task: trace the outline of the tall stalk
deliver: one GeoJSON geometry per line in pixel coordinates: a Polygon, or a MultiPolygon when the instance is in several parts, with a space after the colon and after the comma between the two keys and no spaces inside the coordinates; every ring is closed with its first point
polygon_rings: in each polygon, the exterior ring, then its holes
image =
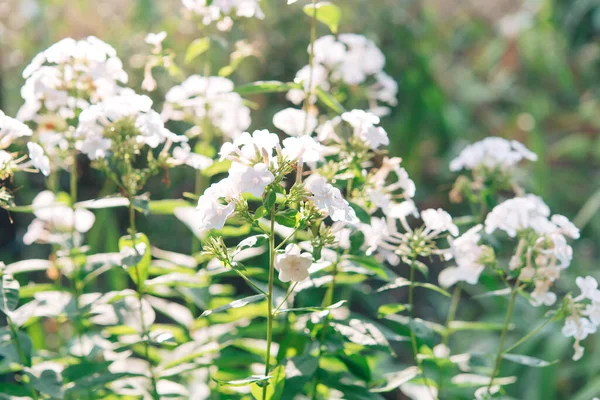
{"type": "Polygon", "coordinates": [[[83,328],[81,321],[80,314],[79,299],[83,291],[83,286],[81,282],[81,266],[75,253],[77,245],[76,214],[76,203],[78,199],[78,177],[77,156],[77,152],[75,148],[73,148],[72,155],[72,162],[70,170],[70,196],[72,212],[72,223],[71,238],[72,244],[71,253],[73,265],[71,280],[73,291],[75,307],[75,318],[74,323],[76,331],[76,336],[83,351],[83,344],[82,340],[83,328]]]}
{"type": "Polygon", "coordinates": [[[501,334],[500,341],[493,371],[491,375],[489,383],[487,389],[488,394],[489,394],[493,385],[493,382],[497,375],[499,371],[500,364],[504,353],[503,349],[511,318],[519,288],[518,281],[513,288],[511,292],[510,299],[504,323],[503,329],[501,334]]]}
{"type": "Polygon", "coordinates": [[[446,322],[445,329],[442,340],[443,345],[447,346],[449,340],[450,332],[450,326],[454,319],[456,315],[457,308],[460,301],[461,291],[460,282],[457,282],[453,293],[446,322]]]}
{"type": "MultiPolygon", "coordinates": [[[[269,242],[269,277],[267,297],[267,346],[265,364],[265,371],[264,375],[268,377],[270,370],[271,346],[272,342],[273,314],[273,295],[275,252],[276,252],[275,245],[275,207],[271,212],[269,242]]],[[[267,396],[267,385],[264,385],[262,399],[266,400],[267,396]]]]}
{"type": "MultiPolygon", "coordinates": [[[[152,364],[149,355],[149,344],[150,338],[149,329],[145,322],[143,308],[143,296],[145,291],[144,284],[141,279],[142,277],[139,267],[139,263],[135,263],[135,272],[137,279],[136,289],[139,302],[140,325],[141,325],[142,336],[144,348],[144,357],[148,363],[152,388],[152,397],[155,399],[159,399],[157,388],[157,382],[152,364]]],[[[135,221],[135,210],[132,195],[129,198],[129,232],[131,239],[132,246],[135,250],[136,244],[136,237],[137,235],[135,221]]],[[[146,249],[146,251],[150,251],[150,249],[146,249]]]]}
{"type": "MultiPolygon", "coordinates": [[[[331,306],[333,303],[335,287],[336,283],[337,267],[339,262],[339,257],[333,265],[332,280],[329,286],[322,303],[323,308],[331,306]]],[[[326,332],[327,332],[330,315],[329,312],[324,318],[323,325],[321,329],[319,340],[319,346],[317,360],[317,370],[320,363],[320,360],[323,354],[323,346],[325,339],[326,332]]],[[[319,382],[318,372],[315,377],[315,381],[313,387],[312,395],[312,399],[315,400],[318,394],[317,390],[319,382]]]]}
{"type": "Polygon", "coordinates": [[[313,71],[314,57],[314,43],[316,40],[316,23],[317,19],[316,17],[318,9],[315,6],[316,0],[312,0],[313,14],[311,20],[311,34],[309,56],[309,77],[308,86],[305,90],[305,98],[303,107],[305,112],[305,117],[303,129],[303,134],[308,134],[307,130],[308,124],[308,115],[310,103],[310,100],[312,96],[313,77],[314,73],[313,71]]]}

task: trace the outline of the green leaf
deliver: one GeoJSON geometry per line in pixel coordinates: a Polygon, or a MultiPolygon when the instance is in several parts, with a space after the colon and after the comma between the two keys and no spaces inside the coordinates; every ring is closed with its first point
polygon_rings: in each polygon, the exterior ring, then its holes
{"type": "Polygon", "coordinates": [[[359,265],[360,265],[366,268],[382,279],[387,280],[388,278],[388,274],[385,269],[382,263],[371,257],[365,256],[357,256],[349,255],[344,258],[359,265]]]}
{"type": "Polygon", "coordinates": [[[292,89],[301,89],[301,85],[292,82],[288,83],[277,81],[259,81],[239,86],[234,89],[234,91],[243,96],[248,95],[260,94],[265,93],[269,93],[286,92],[292,89]]]}
{"type": "Polygon", "coordinates": [[[167,199],[163,200],[150,201],[149,208],[149,213],[156,215],[173,215],[176,208],[185,207],[189,207],[190,203],[184,200],[178,199],[167,199]]]}
{"type": "MultiPolygon", "coordinates": [[[[398,277],[392,282],[388,284],[383,286],[376,291],[381,292],[398,288],[409,286],[411,286],[411,283],[408,279],[402,277],[398,277]]],[[[437,286],[430,283],[418,282],[413,282],[412,286],[425,288],[439,293],[447,297],[451,297],[451,295],[445,290],[437,286]]]]}
{"type": "Polygon", "coordinates": [[[151,260],[151,251],[149,239],[144,233],[137,233],[134,241],[133,242],[130,235],[123,236],[119,240],[119,249],[121,253],[127,252],[129,255],[123,258],[123,262],[124,266],[134,282],[139,286],[144,284],[148,276],[148,271],[151,260]]]}
{"type": "Polygon", "coordinates": [[[354,376],[368,383],[371,379],[371,371],[366,357],[360,354],[355,353],[351,354],[347,354],[343,351],[337,353],[337,358],[341,360],[346,366],[349,372],[351,372],[354,376]]]}
{"type": "Polygon", "coordinates": [[[504,328],[504,324],[500,323],[480,322],[472,321],[451,321],[449,327],[452,332],[473,330],[474,331],[500,331],[504,328]]]}
{"type": "Polygon", "coordinates": [[[282,212],[277,213],[275,218],[276,222],[284,226],[291,228],[295,228],[297,224],[298,211],[294,209],[287,209],[282,212]]]}
{"type": "Polygon", "coordinates": [[[419,375],[419,370],[417,366],[412,366],[401,371],[385,374],[384,377],[386,380],[386,385],[378,387],[370,389],[371,392],[379,393],[391,391],[399,387],[403,384],[410,381],[414,378],[419,375]]]}
{"type": "Polygon", "coordinates": [[[329,2],[321,2],[314,4],[308,4],[303,7],[304,12],[311,18],[315,18],[319,21],[328,26],[333,34],[337,34],[340,20],[341,18],[341,12],[339,8],[335,5],[329,2]]]}
{"type": "Polygon", "coordinates": [[[207,177],[212,177],[218,174],[227,172],[229,169],[231,165],[231,161],[229,160],[221,160],[223,161],[218,161],[214,162],[211,166],[201,171],[202,175],[206,176],[207,177]]]}
{"type": "Polygon", "coordinates": [[[345,301],[347,300],[343,300],[336,303],[326,307],[307,307],[295,308],[285,309],[281,309],[276,313],[297,312],[295,313],[302,312],[316,312],[320,311],[336,309],[340,307],[347,302],[345,301]]]}
{"type": "Polygon", "coordinates": [[[502,358],[515,363],[531,367],[541,368],[550,366],[558,362],[558,360],[550,362],[530,356],[513,354],[502,354],[502,358]]]}
{"type": "Polygon", "coordinates": [[[224,306],[219,307],[213,310],[207,310],[202,313],[201,317],[205,317],[215,313],[222,312],[231,309],[240,308],[252,303],[254,303],[265,299],[265,295],[259,294],[233,301],[224,306]]]}
{"type": "Polygon", "coordinates": [[[279,365],[271,371],[272,378],[267,381],[260,384],[255,383],[251,385],[251,391],[253,396],[257,399],[275,400],[279,400],[283,393],[285,382],[285,369],[283,365],[279,365]],[[263,397],[263,389],[262,385],[267,385],[266,390],[266,397],[263,397]]]}
{"type": "Polygon", "coordinates": [[[317,86],[316,89],[316,94],[319,101],[324,105],[329,108],[334,112],[338,114],[342,114],[346,111],[344,107],[330,94],[323,90],[321,87],[317,86]]]}
{"type": "Polygon", "coordinates": [[[52,398],[62,399],[64,395],[62,388],[62,377],[55,371],[51,369],[47,369],[38,374],[35,374],[29,370],[26,374],[30,377],[32,386],[40,392],[44,394],[48,395],[52,398]]]}
{"type": "Polygon", "coordinates": [[[246,386],[255,383],[260,382],[264,382],[272,378],[272,376],[258,375],[254,375],[247,378],[238,380],[231,380],[229,381],[212,379],[220,385],[227,386],[246,386]]]}
{"type": "Polygon", "coordinates": [[[87,391],[103,387],[107,384],[124,378],[131,378],[144,377],[145,375],[134,373],[109,373],[111,372],[101,373],[97,372],[79,379],[73,383],[75,384],[69,387],[65,392],[69,397],[73,397],[74,394],[83,391],[87,391]]]}
{"type": "Polygon", "coordinates": [[[4,314],[8,314],[16,309],[19,301],[19,292],[20,286],[18,281],[13,278],[12,274],[6,272],[4,264],[0,262],[0,309],[4,314]]]}
{"type": "Polygon", "coordinates": [[[206,52],[210,47],[210,37],[200,38],[195,40],[191,43],[187,49],[185,56],[185,63],[188,64],[192,61],[197,57],[206,52]]]}
{"type": "Polygon", "coordinates": [[[386,305],[381,305],[378,310],[378,315],[381,317],[391,314],[395,314],[406,310],[409,310],[409,305],[401,304],[384,304],[386,305]]]}

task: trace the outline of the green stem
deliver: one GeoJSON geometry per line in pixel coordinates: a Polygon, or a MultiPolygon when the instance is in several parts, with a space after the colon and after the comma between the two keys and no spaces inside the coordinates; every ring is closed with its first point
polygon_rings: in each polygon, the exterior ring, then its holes
{"type": "Polygon", "coordinates": [[[457,308],[460,300],[461,292],[460,284],[457,283],[453,292],[452,298],[446,323],[445,327],[446,327],[443,337],[442,342],[443,345],[447,346],[450,334],[451,336],[450,327],[451,323],[453,322],[456,315],[457,308]]]}
{"type": "Polygon", "coordinates": [[[276,308],[273,313],[276,315],[279,310],[283,305],[289,297],[293,292],[295,288],[298,284],[298,282],[295,282],[294,284],[290,286],[286,295],[284,298],[276,308]]]}
{"type": "MultiPolygon", "coordinates": [[[[17,328],[11,318],[7,314],[6,318],[12,334],[14,342],[22,364],[25,367],[31,367],[31,363],[28,360],[26,356],[18,336],[18,332],[17,328]]],[[[38,395],[35,389],[29,381],[29,377],[27,375],[27,380],[26,384],[29,388],[33,399],[38,400],[38,395]]]]}
{"type": "Polygon", "coordinates": [[[295,228],[293,232],[284,239],[275,249],[276,250],[278,250],[284,246],[287,242],[290,239],[295,235],[298,230],[298,228],[295,228]]]}
{"type": "MultiPolygon", "coordinates": [[[[198,195],[199,197],[202,193],[203,187],[203,178],[202,174],[200,170],[196,170],[195,183],[195,187],[194,194],[198,195]]],[[[199,239],[194,235],[192,238],[192,244],[191,251],[192,255],[196,254],[197,253],[201,250],[201,244],[200,239],[199,239]]]]}
{"type": "Polygon", "coordinates": [[[493,381],[498,373],[502,358],[503,354],[503,349],[511,318],[519,288],[518,283],[512,289],[508,307],[503,328],[501,335],[500,340],[498,351],[496,356],[494,368],[487,389],[488,394],[490,393],[493,381]]]}
{"type": "Polygon", "coordinates": [[[550,323],[554,321],[555,317],[553,316],[553,317],[548,319],[537,327],[531,331],[515,343],[503,351],[503,354],[506,354],[513,350],[531,338],[550,323]]]}
{"type": "MultiPolygon", "coordinates": [[[[157,389],[157,382],[149,355],[149,344],[150,338],[149,329],[146,325],[144,317],[143,306],[144,284],[141,279],[141,273],[139,269],[139,262],[135,266],[135,271],[137,278],[137,282],[136,289],[139,302],[139,310],[141,330],[144,348],[144,356],[149,365],[149,369],[152,388],[152,399],[160,399],[157,389]]],[[[136,249],[136,242],[135,209],[133,203],[133,196],[129,196],[129,216],[130,226],[129,231],[133,248],[136,249]]]]}
{"type": "MultiPolygon", "coordinates": [[[[269,242],[269,277],[267,297],[267,346],[265,364],[265,371],[264,375],[268,377],[270,370],[271,347],[272,341],[273,316],[273,291],[275,263],[275,256],[276,252],[275,245],[275,207],[271,212],[269,242]]],[[[267,396],[267,385],[264,385],[262,399],[266,400],[267,396]]]]}
{"type": "Polygon", "coordinates": [[[306,135],[307,134],[308,120],[308,115],[310,103],[310,99],[312,96],[313,76],[314,50],[314,43],[316,40],[316,21],[317,9],[315,6],[317,0],[312,0],[312,4],[313,14],[311,21],[311,36],[309,56],[309,75],[308,88],[305,89],[305,96],[304,105],[305,117],[303,129],[303,133],[306,135]]]}
{"type": "Polygon", "coordinates": [[[260,294],[267,296],[267,293],[260,288],[256,285],[244,274],[240,271],[234,268],[231,268],[242,278],[255,290],[260,294]]]}
{"type": "MultiPolygon", "coordinates": [[[[410,278],[409,276],[410,283],[408,297],[408,301],[410,312],[411,320],[415,320],[414,305],[414,282],[415,278],[414,257],[410,265],[410,278]]],[[[410,329],[411,346],[412,344],[413,355],[420,371],[423,372],[422,363],[418,356],[418,349],[416,337],[414,329],[410,329]]]]}
{"type": "MultiPolygon", "coordinates": [[[[322,302],[322,307],[326,307],[330,306],[333,302],[335,287],[336,284],[337,268],[340,259],[339,257],[333,265],[332,280],[329,286],[322,302]]],[[[319,339],[319,349],[317,359],[318,366],[320,364],[320,360],[323,354],[323,344],[325,340],[325,336],[327,331],[330,314],[328,313],[324,318],[323,326],[322,326],[319,339]]],[[[317,390],[319,382],[318,369],[317,367],[317,373],[315,377],[315,381],[313,386],[312,397],[313,400],[317,399],[317,390]]]]}

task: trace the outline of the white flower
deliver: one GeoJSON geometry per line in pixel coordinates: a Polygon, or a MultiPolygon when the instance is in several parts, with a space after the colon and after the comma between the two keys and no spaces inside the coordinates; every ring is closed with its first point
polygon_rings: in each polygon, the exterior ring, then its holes
{"type": "Polygon", "coordinates": [[[551,222],[556,225],[560,233],[573,239],[578,239],[580,235],[579,229],[567,218],[562,215],[556,214],[551,217],[551,222]]]}
{"type": "Polygon", "coordinates": [[[471,170],[483,167],[493,169],[498,168],[505,170],[514,167],[524,159],[535,161],[537,160],[537,155],[529,150],[519,142],[515,141],[511,141],[498,137],[489,137],[468,146],[460,153],[458,157],[451,161],[450,168],[453,171],[459,171],[463,169],[471,170]]]}
{"type": "Polygon", "coordinates": [[[334,187],[330,184],[322,177],[318,175],[313,175],[306,181],[306,188],[313,193],[312,200],[319,209],[327,213],[333,221],[342,221],[353,225],[359,222],[355,212],[349,204],[343,197],[339,189],[334,187]]]}
{"type": "Polygon", "coordinates": [[[91,159],[104,158],[112,145],[103,135],[107,127],[120,120],[127,118],[132,120],[138,134],[136,141],[141,146],[146,145],[155,148],[168,140],[172,142],[187,142],[187,137],[177,135],[166,129],[160,115],[151,109],[152,100],[144,95],[138,95],[131,91],[124,92],[120,95],[111,97],[100,103],[92,106],[82,112],[79,118],[79,124],[75,133],[77,138],[76,147],[91,159]]]}
{"type": "Polygon", "coordinates": [[[176,161],[182,164],[185,164],[195,169],[199,170],[203,170],[211,166],[214,162],[211,158],[192,152],[190,146],[185,142],[180,144],[180,146],[173,149],[173,156],[176,161]]]}
{"type": "Polygon", "coordinates": [[[27,136],[31,136],[32,132],[30,128],[21,122],[13,118],[6,116],[0,109],[0,150],[6,148],[11,145],[14,140],[21,137],[27,136]]]}
{"type": "Polygon", "coordinates": [[[257,197],[262,197],[266,186],[274,181],[274,176],[265,164],[261,163],[255,165],[251,167],[233,162],[229,171],[229,181],[238,188],[239,192],[242,193],[248,192],[257,197]]]}
{"type": "Polygon", "coordinates": [[[203,127],[202,121],[206,120],[223,135],[233,139],[237,137],[251,125],[250,110],[244,103],[242,97],[233,91],[234,85],[231,80],[221,77],[205,77],[197,75],[192,75],[179,85],[173,86],[166,94],[165,103],[162,113],[163,120],[185,120],[203,127]]]}
{"type": "Polygon", "coordinates": [[[478,244],[481,239],[480,231],[482,230],[482,225],[476,225],[459,237],[453,240],[449,237],[450,245],[450,251],[458,267],[450,267],[443,270],[438,278],[440,283],[443,287],[449,287],[459,281],[463,281],[472,284],[476,284],[482,271],[484,270],[484,266],[480,260],[483,254],[483,247],[478,244]]]}
{"type": "Polygon", "coordinates": [[[214,22],[217,22],[217,28],[221,30],[226,30],[231,27],[232,17],[254,18],[263,19],[264,15],[259,5],[259,0],[213,0],[209,2],[206,0],[183,0],[182,2],[184,7],[198,16],[204,25],[209,25],[214,22]],[[226,21],[224,26],[223,21],[226,21]]]}
{"type": "Polygon", "coordinates": [[[283,282],[287,282],[291,281],[296,282],[301,282],[309,277],[309,272],[308,270],[312,264],[313,260],[312,255],[308,253],[301,253],[301,250],[299,246],[294,244],[287,245],[284,253],[276,255],[275,263],[275,267],[279,272],[279,279],[283,282]]]}
{"type": "Polygon", "coordinates": [[[556,228],[548,219],[550,211],[547,205],[538,196],[530,195],[513,198],[505,201],[496,206],[487,216],[485,222],[485,230],[489,235],[498,229],[505,231],[511,237],[516,236],[517,232],[528,228],[532,228],[539,233],[546,233],[556,228]]]}
{"type": "Polygon", "coordinates": [[[452,235],[456,237],[459,233],[458,227],[452,222],[452,217],[447,212],[440,208],[436,209],[428,209],[421,212],[421,217],[424,222],[426,228],[427,234],[434,236],[442,232],[448,231],[452,235]]]}
{"type": "Polygon", "coordinates": [[[158,33],[150,33],[146,36],[145,41],[146,43],[158,48],[160,48],[163,42],[167,35],[166,31],[162,31],[158,33]]]}
{"type": "Polygon", "coordinates": [[[318,124],[316,119],[313,115],[307,114],[304,110],[291,108],[287,108],[276,113],[273,118],[273,125],[290,136],[297,136],[310,135],[316,128],[318,124]]]}
{"type": "Polygon", "coordinates": [[[591,321],[596,326],[600,325],[600,301],[596,300],[589,304],[587,305],[585,310],[583,311],[583,315],[588,316],[591,321]]]}
{"type": "Polygon", "coordinates": [[[284,147],[282,151],[283,155],[290,160],[299,159],[307,163],[315,163],[321,159],[321,155],[324,151],[323,147],[310,136],[303,136],[299,137],[291,137],[284,139],[282,143],[284,147]]]}
{"type": "Polygon", "coordinates": [[[537,307],[543,305],[550,306],[555,303],[557,298],[556,294],[550,291],[550,288],[553,282],[549,280],[536,280],[535,283],[535,290],[531,293],[531,297],[530,302],[533,306],[537,307]]]}
{"type": "Polygon", "coordinates": [[[77,41],[70,38],[63,39],[36,56],[29,66],[25,68],[23,75],[26,81],[21,91],[25,103],[18,112],[18,118],[25,121],[36,121],[41,117],[40,113],[59,116],[64,119],[74,118],[77,110],[81,110],[104,99],[119,93],[121,89],[118,83],[126,83],[128,78],[121,61],[113,48],[95,37],[91,36],[85,39],[77,41]],[[78,97],[72,97],[75,89],[78,97]]]}
{"type": "Polygon", "coordinates": [[[381,120],[376,115],[362,110],[351,110],[353,111],[346,112],[341,115],[342,119],[350,124],[354,129],[354,136],[358,137],[364,141],[371,149],[376,149],[383,145],[389,145],[389,140],[386,132],[383,128],[374,126],[381,120]]]}
{"type": "Polygon", "coordinates": [[[211,185],[198,200],[197,211],[198,209],[200,222],[199,227],[200,231],[203,231],[211,229],[222,229],[224,226],[227,219],[232,215],[235,210],[235,203],[231,202],[223,205],[220,200],[222,197],[228,198],[226,186],[230,184],[226,178],[218,183],[211,185]]]}
{"type": "Polygon", "coordinates": [[[581,291],[581,297],[586,298],[591,300],[600,301],[600,292],[598,289],[598,283],[595,278],[588,276],[584,277],[576,277],[576,283],[581,291]]]}
{"type": "Polygon", "coordinates": [[[100,134],[90,134],[86,136],[83,140],[76,142],[76,148],[80,151],[88,156],[90,160],[102,159],[106,157],[112,145],[112,140],[105,138],[100,134]]]}
{"type": "Polygon", "coordinates": [[[565,319],[565,324],[562,329],[562,334],[566,337],[572,337],[578,340],[584,340],[588,335],[596,332],[597,327],[586,318],[583,318],[574,316],[570,316],[565,319]]]}
{"type": "Polygon", "coordinates": [[[265,157],[270,160],[273,156],[274,149],[279,145],[279,137],[275,134],[271,133],[267,130],[255,130],[252,134],[244,132],[232,142],[227,142],[222,145],[219,154],[221,160],[228,159],[238,162],[243,162],[250,165],[254,162],[265,162],[265,157]]]}
{"type": "Polygon", "coordinates": [[[33,165],[40,171],[43,175],[48,176],[50,172],[50,162],[48,158],[45,154],[41,146],[36,143],[30,142],[27,145],[29,152],[29,156],[33,165]]]}

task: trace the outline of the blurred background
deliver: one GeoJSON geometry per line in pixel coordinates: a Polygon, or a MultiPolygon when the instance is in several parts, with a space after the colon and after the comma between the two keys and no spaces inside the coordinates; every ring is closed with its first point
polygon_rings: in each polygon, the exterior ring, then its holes
{"type": "MultiPolygon", "coordinates": [[[[449,202],[448,193],[455,178],[448,170],[448,162],[468,143],[492,135],[520,140],[541,157],[527,169],[524,178],[528,190],[543,197],[553,211],[573,219],[583,231],[582,238],[574,244],[575,259],[567,274],[600,276],[600,3],[596,0],[338,0],[343,13],[340,31],[363,34],[374,40],[387,57],[385,70],[399,83],[399,104],[382,122],[391,139],[390,153],[403,157],[405,166],[417,185],[417,201],[422,208],[444,206],[455,216],[467,212],[449,202]]],[[[21,104],[22,70],[38,52],[64,37],[82,38],[93,34],[115,47],[130,76],[129,85],[139,91],[150,46],[143,41],[147,33],[165,30],[168,34],[164,44],[182,57],[189,43],[202,35],[195,24],[182,18],[180,0],[0,0],[0,110],[13,117],[21,104]]],[[[292,81],[296,71],[307,63],[308,19],[301,10],[302,1],[288,7],[285,0],[262,0],[265,20],[245,20],[229,33],[229,43],[211,53],[212,65],[226,65],[235,42],[244,38],[252,47],[255,56],[245,59],[231,78],[237,83],[265,80],[292,81]]],[[[529,341],[524,353],[548,360],[568,360],[544,369],[531,369],[507,364],[505,374],[517,374],[522,378],[508,389],[515,398],[548,400],[561,399],[588,400],[600,394],[600,335],[586,342],[586,356],[577,363],[571,362],[571,342],[560,335],[560,326],[553,326],[542,339],[529,341]]],[[[0,213],[0,259],[7,263],[23,258],[46,257],[50,250],[40,246],[25,247],[21,240],[31,216],[0,213]]],[[[142,229],[159,248],[189,253],[189,240],[176,240],[179,235],[190,235],[186,228],[172,217],[158,216],[140,223],[142,229]]],[[[120,216],[112,210],[97,212],[97,223],[88,237],[93,252],[117,251],[117,240],[124,230],[120,216]]],[[[183,192],[193,191],[193,172],[179,171],[171,177],[170,188],[157,179],[147,187],[153,199],[180,198],[183,192]]],[[[282,94],[253,96],[260,110],[254,110],[252,128],[272,128],[271,119],[274,112],[291,105],[282,94]]],[[[82,165],[81,200],[112,193],[114,189],[87,166],[82,165]]],[[[504,308],[493,303],[463,302],[462,317],[501,322],[504,308]]],[[[18,204],[28,204],[44,186],[42,177],[19,175],[13,184],[18,204]]],[[[526,327],[543,312],[521,303],[515,315],[514,324],[526,327]]],[[[151,94],[159,111],[165,91],[176,82],[167,74],[157,70],[158,90],[151,94]]],[[[419,313],[432,315],[430,319],[444,319],[443,310],[425,296],[419,313]]],[[[115,271],[105,284],[114,289],[125,286],[126,279],[115,271]]],[[[182,67],[186,75],[203,71],[200,62],[182,67]]],[[[471,337],[457,337],[468,349],[471,337]]],[[[327,34],[326,26],[319,26],[319,35],[327,34]]],[[[66,175],[62,187],[69,189],[66,175]]]]}

